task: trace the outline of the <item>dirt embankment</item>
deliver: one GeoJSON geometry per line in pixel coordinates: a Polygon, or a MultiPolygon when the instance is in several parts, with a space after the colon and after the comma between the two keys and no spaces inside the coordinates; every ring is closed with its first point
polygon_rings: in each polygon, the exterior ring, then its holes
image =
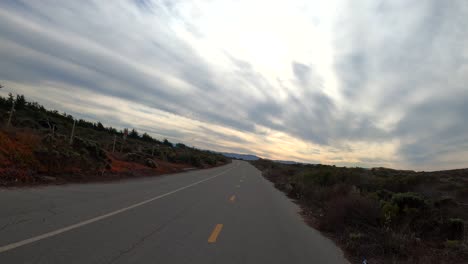
{"type": "Polygon", "coordinates": [[[10,95],[6,98],[0,96],[0,186],[92,181],[154,175],[183,171],[190,168],[205,168],[223,165],[230,161],[225,157],[216,153],[187,146],[181,143],[175,144],[166,139],[160,141],[146,133],[140,133],[135,129],[118,130],[112,127],[106,127],[100,122],[92,122],[81,119],[76,119],[72,116],[55,110],[49,110],[37,103],[28,101],[23,95],[10,95]]]}
{"type": "Polygon", "coordinates": [[[192,169],[213,167],[225,164],[229,160],[220,160],[213,164],[201,163],[197,166],[184,162],[170,162],[150,153],[142,151],[135,151],[126,153],[110,152],[105,150],[95,142],[76,137],[71,145],[68,138],[57,134],[53,135],[47,132],[42,132],[26,129],[12,128],[8,129],[0,129],[0,186],[16,186],[46,184],[60,184],[70,182],[106,181],[126,178],[150,176],[180,172],[192,169]]]}

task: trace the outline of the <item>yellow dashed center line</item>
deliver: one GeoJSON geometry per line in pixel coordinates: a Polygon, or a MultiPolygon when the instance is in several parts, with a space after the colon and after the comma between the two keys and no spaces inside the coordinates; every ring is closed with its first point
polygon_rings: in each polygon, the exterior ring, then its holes
{"type": "Polygon", "coordinates": [[[209,238],[208,239],[208,243],[216,243],[217,238],[221,231],[223,227],[223,224],[217,224],[211,234],[209,238]]]}

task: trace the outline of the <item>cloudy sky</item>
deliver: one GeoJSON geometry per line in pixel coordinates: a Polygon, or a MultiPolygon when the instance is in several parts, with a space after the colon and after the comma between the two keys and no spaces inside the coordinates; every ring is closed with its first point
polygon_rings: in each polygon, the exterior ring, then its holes
{"type": "Polygon", "coordinates": [[[353,166],[381,166],[427,170],[468,167],[468,1],[455,1],[376,1],[292,1],[215,0],[197,1],[164,0],[62,1],[57,0],[25,1],[2,0],[0,4],[0,81],[5,87],[0,94],[20,93],[49,107],[119,128],[130,127],[157,137],[213,150],[256,154],[268,158],[353,166]]]}

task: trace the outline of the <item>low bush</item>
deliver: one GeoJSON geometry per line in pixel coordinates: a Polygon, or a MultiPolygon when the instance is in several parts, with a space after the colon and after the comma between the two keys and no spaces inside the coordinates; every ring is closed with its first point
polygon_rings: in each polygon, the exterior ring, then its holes
{"type": "Polygon", "coordinates": [[[399,216],[400,209],[399,206],[390,202],[384,202],[382,208],[382,215],[383,213],[384,222],[387,226],[393,223],[395,219],[399,216]]]}
{"type": "Polygon", "coordinates": [[[382,200],[387,201],[391,199],[392,198],[394,193],[385,189],[381,190],[377,190],[376,193],[379,199],[382,200]]]}
{"type": "Polygon", "coordinates": [[[457,198],[464,199],[468,199],[468,187],[464,187],[464,188],[458,190],[456,193],[457,198]]]}
{"type": "Polygon", "coordinates": [[[9,135],[3,132],[0,132],[0,157],[1,165],[6,167],[29,168],[37,168],[37,161],[33,155],[33,151],[36,146],[36,137],[30,136],[23,132],[16,133],[9,135]]]}
{"type": "Polygon", "coordinates": [[[320,220],[319,224],[321,229],[329,231],[343,231],[347,228],[362,229],[366,230],[366,229],[378,227],[381,221],[380,207],[377,201],[358,195],[349,195],[347,196],[339,197],[328,202],[326,206],[326,210],[324,215],[320,220]]]}
{"type": "Polygon", "coordinates": [[[190,160],[191,164],[192,165],[196,167],[198,167],[202,166],[202,162],[200,156],[196,155],[193,155],[190,160]]]}
{"type": "Polygon", "coordinates": [[[382,250],[381,254],[383,255],[390,256],[398,258],[407,257],[410,253],[414,245],[417,241],[413,234],[409,233],[405,233],[395,232],[389,229],[384,231],[379,235],[380,249],[382,250]]]}
{"type": "Polygon", "coordinates": [[[217,162],[215,157],[211,156],[206,156],[203,158],[203,162],[207,164],[213,166],[214,164],[215,166],[217,162]]]}
{"type": "Polygon", "coordinates": [[[337,181],[336,177],[334,177],[330,171],[312,171],[307,173],[303,176],[303,180],[305,185],[309,185],[311,184],[323,186],[330,186],[336,183],[337,183],[337,181]]]}
{"type": "Polygon", "coordinates": [[[407,192],[405,193],[398,193],[393,195],[391,201],[392,203],[396,205],[401,209],[407,208],[414,209],[421,209],[426,208],[427,204],[425,200],[420,195],[416,193],[407,192]]]}
{"type": "Polygon", "coordinates": [[[455,249],[459,247],[461,243],[461,241],[459,240],[446,240],[444,244],[446,246],[444,247],[455,249]]]}
{"type": "Polygon", "coordinates": [[[463,240],[464,236],[464,231],[465,233],[464,226],[464,222],[462,219],[458,218],[450,218],[447,223],[447,239],[450,240],[463,240]]]}

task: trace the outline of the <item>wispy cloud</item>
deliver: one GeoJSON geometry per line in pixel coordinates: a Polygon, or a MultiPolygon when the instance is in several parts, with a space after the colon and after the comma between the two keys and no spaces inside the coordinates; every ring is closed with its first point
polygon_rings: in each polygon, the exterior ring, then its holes
{"type": "Polygon", "coordinates": [[[0,81],[8,86],[6,92],[20,93],[53,107],[84,117],[105,121],[112,126],[137,128],[159,136],[214,150],[251,152],[271,158],[363,166],[387,166],[422,169],[450,168],[467,166],[468,143],[468,45],[468,4],[464,1],[419,1],[361,1],[352,3],[339,1],[247,1],[180,1],[122,0],[109,2],[99,1],[40,1],[4,1],[0,3],[0,81]]]}

